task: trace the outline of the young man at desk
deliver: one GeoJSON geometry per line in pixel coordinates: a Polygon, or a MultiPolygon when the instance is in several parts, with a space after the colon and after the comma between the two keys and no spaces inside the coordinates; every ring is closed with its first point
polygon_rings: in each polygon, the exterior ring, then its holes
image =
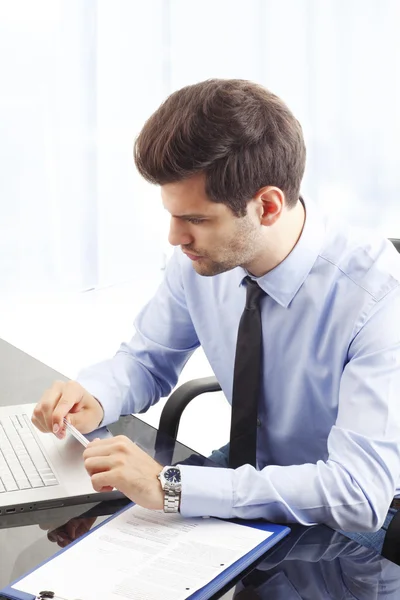
{"type": "MultiPolygon", "coordinates": [[[[392,518],[391,502],[400,492],[400,257],[389,241],[328,218],[309,200],[299,196],[306,154],[301,127],[285,104],[264,88],[244,80],[209,80],[174,92],[146,122],[135,144],[135,163],[143,178],[160,186],[163,205],[171,215],[169,241],[177,249],[168,264],[164,281],[152,301],[138,314],[134,339],[122,345],[114,358],[83,371],[75,382],[55,383],[41,398],[32,420],[41,431],[52,431],[62,437],[64,415],[83,433],[117,420],[121,414],[143,412],[173,389],[183,366],[196,348],[201,345],[228,400],[233,404],[230,447],[226,449],[226,468],[216,469],[182,465],[179,473],[168,471],[169,485],[160,475],[161,466],[125,437],[92,442],[84,452],[85,465],[96,490],[113,486],[144,507],[180,511],[185,516],[211,515],[220,517],[263,518],[275,522],[323,523],[345,532],[363,532],[351,536],[380,550],[384,531],[379,529],[392,518]]],[[[383,199],[377,199],[376,211],[384,210],[383,199]]]]}

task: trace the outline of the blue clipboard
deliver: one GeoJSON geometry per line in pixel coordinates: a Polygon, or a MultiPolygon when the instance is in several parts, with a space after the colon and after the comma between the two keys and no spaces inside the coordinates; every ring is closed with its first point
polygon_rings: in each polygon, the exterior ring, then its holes
{"type": "Polygon", "coordinates": [[[242,557],[225,570],[203,587],[187,598],[187,600],[207,600],[215,594],[236,577],[246,570],[248,567],[282,539],[290,533],[290,528],[285,526],[272,524],[264,521],[249,521],[237,519],[230,519],[229,521],[234,522],[238,524],[272,532],[272,535],[256,547],[250,552],[242,557]]]}
{"type": "MultiPolygon", "coordinates": [[[[188,600],[207,600],[240,574],[265,553],[282,539],[290,533],[289,527],[274,524],[264,521],[253,521],[237,519],[229,519],[229,521],[242,525],[268,531],[272,533],[268,538],[221,573],[203,587],[195,592],[186,599],[188,600]]],[[[47,560],[38,565],[1,590],[0,591],[0,600],[37,600],[37,595],[26,593],[14,588],[20,580],[25,578],[25,577],[64,552],[68,551],[72,546],[78,543],[97,529],[102,527],[117,516],[134,506],[132,502],[97,525],[87,533],[59,551],[47,560]]],[[[57,594],[57,590],[52,590],[54,594],[53,600],[58,600],[57,594]]]]}

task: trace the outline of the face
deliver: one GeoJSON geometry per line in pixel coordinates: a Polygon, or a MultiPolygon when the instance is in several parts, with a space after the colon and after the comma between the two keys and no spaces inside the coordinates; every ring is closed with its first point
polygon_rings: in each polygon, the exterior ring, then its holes
{"type": "Polygon", "coordinates": [[[198,274],[205,276],[213,276],[240,266],[246,267],[254,260],[263,244],[262,229],[256,206],[249,202],[247,214],[243,217],[237,217],[226,205],[210,201],[205,193],[204,176],[198,175],[187,180],[162,186],[161,191],[164,206],[171,216],[169,242],[174,246],[181,246],[182,250],[192,262],[194,268],[198,274]]]}

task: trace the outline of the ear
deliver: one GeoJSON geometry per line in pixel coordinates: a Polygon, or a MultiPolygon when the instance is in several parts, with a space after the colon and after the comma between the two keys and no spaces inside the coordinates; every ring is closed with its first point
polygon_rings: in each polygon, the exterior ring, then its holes
{"type": "Polygon", "coordinates": [[[283,210],[285,199],[284,193],[279,188],[271,186],[266,186],[258,191],[254,198],[256,202],[261,225],[271,226],[278,220],[283,210]]]}

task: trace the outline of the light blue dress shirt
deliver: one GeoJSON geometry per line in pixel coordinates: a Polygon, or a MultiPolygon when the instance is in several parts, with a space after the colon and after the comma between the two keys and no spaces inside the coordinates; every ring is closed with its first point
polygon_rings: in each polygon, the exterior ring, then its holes
{"type": "MultiPolygon", "coordinates": [[[[307,202],[305,227],[295,248],[279,266],[257,280],[267,294],[261,301],[263,338],[263,377],[259,407],[257,454],[258,469],[245,465],[235,470],[182,465],[182,488],[181,513],[186,516],[210,515],[220,517],[263,518],[275,522],[324,523],[336,529],[351,531],[377,530],[383,522],[393,496],[400,492],[400,257],[390,242],[371,233],[331,221],[311,202],[307,202]]],[[[77,380],[103,404],[106,424],[115,421],[121,414],[142,412],[171,392],[184,365],[194,350],[201,344],[227,399],[231,402],[235,349],[239,321],[245,302],[244,271],[241,267],[213,277],[199,277],[186,256],[178,248],[168,264],[165,279],[155,296],[141,312],[135,322],[136,334],[130,342],[122,345],[115,357],[85,370],[77,380]]]]}

